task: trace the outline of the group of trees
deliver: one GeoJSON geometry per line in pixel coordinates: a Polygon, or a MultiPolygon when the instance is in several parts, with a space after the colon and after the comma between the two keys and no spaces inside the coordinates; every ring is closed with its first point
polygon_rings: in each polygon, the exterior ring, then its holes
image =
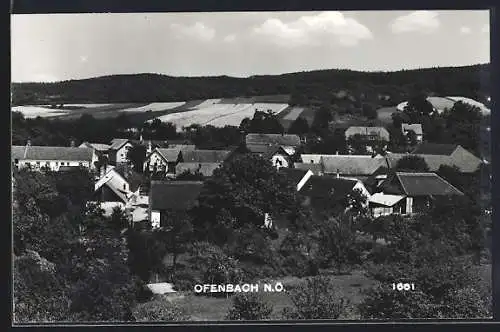
{"type": "Polygon", "coordinates": [[[133,320],[131,309],[138,300],[143,287],[142,283],[131,273],[127,264],[127,251],[122,241],[120,233],[124,226],[128,224],[122,212],[116,210],[111,217],[105,217],[97,206],[87,203],[93,193],[93,181],[87,171],[82,169],[63,174],[43,173],[24,171],[14,173],[13,220],[14,234],[14,322],[113,321],[133,320]]]}
{"type": "Polygon", "coordinates": [[[430,102],[426,99],[427,95],[419,93],[411,97],[402,112],[393,113],[393,125],[390,129],[391,135],[391,151],[404,151],[415,143],[415,136],[404,137],[401,131],[401,123],[418,123],[422,125],[425,140],[429,142],[451,144],[458,144],[475,154],[479,156],[483,154],[481,150],[481,126],[483,125],[484,119],[479,108],[462,102],[456,102],[451,109],[447,110],[440,114],[435,110],[430,102]]]}

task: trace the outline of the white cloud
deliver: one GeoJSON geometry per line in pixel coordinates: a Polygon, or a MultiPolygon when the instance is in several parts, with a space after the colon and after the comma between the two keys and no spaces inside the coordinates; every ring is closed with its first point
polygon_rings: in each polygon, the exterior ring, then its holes
{"type": "Polygon", "coordinates": [[[483,25],[483,26],[481,30],[482,33],[489,33],[489,26],[490,25],[487,24],[483,25]]]}
{"type": "Polygon", "coordinates": [[[391,22],[390,27],[393,33],[418,32],[431,33],[438,29],[440,25],[440,22],[438,18],[438,13],[431,11],[414,11],[412,13],[398,17],[391,22]]]}
{"type": "Polygon", "coordinates": [[[224,42],[234,42],[236,39],[236,35],[234,34],[230,34],[226,36],[223,39],[224,42]]]}
{"type": "Polygon", "coordinates": [[[460,29],[460,33],[463,34],[469,34],[471,33],[471,29],[470,28],[466,26],[462,26],[460,29]]]}
{"type": "Polygon", "coordinates": [[[188,26],[183,25],[175,23],[171,24],[171,28],[177,33],[177,38],[195,38],[204,41],[210,41],[214,38],[216,33],[214,29],[207,26],[200,22],[196,22],[194,25],[188,26]]]}
{"type": "Polygon", "coordinates": [[[255,36],[264,37],[277,44],[290,47],[309,45],[320,45],[325,43],[330,38],[342,45],[347,46],[355,46],[360,40],[373,38],[371,31],[365,26],[354,19],[345,17],[341,12],[323,12],[315,15],[302,16],[296,20],[286,23],[276,18],[267,19],[264,23],[254,28],[253,32],[255,36]]]}

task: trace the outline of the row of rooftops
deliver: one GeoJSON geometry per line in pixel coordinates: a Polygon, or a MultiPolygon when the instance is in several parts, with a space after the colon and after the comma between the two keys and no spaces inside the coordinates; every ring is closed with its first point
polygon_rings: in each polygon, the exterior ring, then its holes
{"type": "Polygon", "coordinates": [[[310,169],[314,174],[329,173],[335,173],[355,175],[370,175],[381,168],[394,168],[400,159],[410,156],[414,156],[423,158],[429,167],[429,170],[433,172],[437,171],[441,165],[454,166],[458,167],[461,172],[466,173],[473,173],[478,169],[483,161],[459,145],[451,144],[443,144],[423,143],[410,153],[388,153],[384,156],[378,155],[374,156],[366,155],[331,155],[309,154],[301,154],[301,163],[295,163],[295,167],[299,169],[310,169]]]}

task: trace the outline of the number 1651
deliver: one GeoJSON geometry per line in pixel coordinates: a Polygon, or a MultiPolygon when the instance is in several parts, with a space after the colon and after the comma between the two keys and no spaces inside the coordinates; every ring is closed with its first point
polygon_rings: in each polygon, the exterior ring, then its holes
{"type": "Polygon", "coordinates": [[[392,285],[392,289],[395,290],[401,291],[406,290],[406,291],[411,290],[415,290],[415,286],[414,283],[393,283],[392,285]]]}

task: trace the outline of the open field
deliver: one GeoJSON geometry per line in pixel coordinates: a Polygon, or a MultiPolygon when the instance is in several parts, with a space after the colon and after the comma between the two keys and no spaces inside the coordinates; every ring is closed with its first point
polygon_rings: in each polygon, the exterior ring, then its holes
{"type": "Polygon", "coordinates": [[[384,107],[377,110],[377,116],[378,120],[379,120],[387,124],[393,123],[392,122],[392,117],[391,117],[393,113],[398,112],[398,109],[395,107],[384,107]]]}
{"type": "Polygon", "coordinates": [[[205,125],[212,125],[218,127],[222,127],[226,125],[238,126],[245,117],[251,118],[256,111],[271,111],[275,114],[279,114],[283,110],[288,107],[288,104],[263,103],[247,104],[220,104],[215,100],[209,100],[198,105],[192,110],[164,115],[157,118],[163,122],[172,122],[180,131],[184,127],[194,124],[205,125]]]}
{"type": "Polygon", "coordinates": [[[183,102],[167,102],[163,103],[159,102],[160,103],[153,103],[140,107],[124,109],[122,112],[131,113],[139,113],[151,111],[152,112],[159,112],[171,109],[177,108],[187,103],[183,102]]]}
{"type": "MultiPolygon", "coordinates": [[[[223,297],[219,298],[207,296],[198,296],[191,292],[181,292],[184,296],[173,301],[185,310],[190,315],[192,320],[197,321],[218,321],[223,320],[232,304],[232,298],[223,297]]],[[[366,277],[363,271],[353,271],[351,274],[331,276],[332,281],[341,291],[343,295],[349,299],[352,305],[358,305],[363,299],[362,291],[375,286],[377,282],[366,277]]],[[[262,296],[264,300],[273,306],[273,311],[271,319],[282,320],[281,314],[284,307],[293,306],[289,294],[290,290],[297,286],[301,282],[306,278],[290,277],[284,277],[271,280],[267,280],[264,282],[273,285],[277,282],[281,282],[284,286],[284,292],[259,292],[262,296]]],[[[348,313],[341,319],[360,319],[352,310],[348,310],[348,313]]],[[[259,287],[259,291],[263,290],[263,287],[259,287]]],[[[258,284],[262,285],[262,282],[258,284]]]]}

